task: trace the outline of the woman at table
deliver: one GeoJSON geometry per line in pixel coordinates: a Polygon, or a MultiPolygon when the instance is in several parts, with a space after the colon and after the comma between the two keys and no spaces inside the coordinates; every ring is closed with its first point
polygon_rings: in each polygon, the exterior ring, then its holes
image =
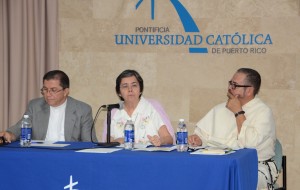
{"type": "Polygon", "coordinates": [[[157,146],[173,144],[173,137],[169,134],[174,134],[172,126],[167,126],[165,121],[154,107],[153,104],[142,96],[144,86],[142,78],[138,72],[134,70],[125,70],[117,77],[116,82],[116,92],[121,101],[120,104],[121,109],[116,109],[112,111],[111,126],[111,141],[118,142],[122,144],[124,143],[124,126],[127,120],[131,118],[134,124],[135,128],[135,143],[142,144],[151,144],[157,146]]]}

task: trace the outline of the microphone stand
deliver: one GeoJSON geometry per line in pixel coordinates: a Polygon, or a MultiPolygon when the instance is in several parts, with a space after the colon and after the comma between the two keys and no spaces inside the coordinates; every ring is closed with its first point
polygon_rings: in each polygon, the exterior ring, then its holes
{"type": "Polygon", "coordinates": [[[118,142],[110,142],[110,136],[111,120],[111,112],[112,108],[108,107],[107,110],[107,136],[106,134],[107,138],[106,137],[107,141],[106,143],[104,142],[97,143],[98,146],[106,148],[107,147],[114,147],[120,145],[120,143],[118,142]]]}

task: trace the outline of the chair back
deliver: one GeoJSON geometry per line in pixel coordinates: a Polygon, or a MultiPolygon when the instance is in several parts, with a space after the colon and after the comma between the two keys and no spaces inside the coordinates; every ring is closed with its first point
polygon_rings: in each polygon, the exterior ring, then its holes
{"type": "Polygon", "coordinates": [[[281,172],[282,168],[282,157],[283,155],[282,150],[282,146],[279,140],[277,139],[276,138],[275,149],[275,156],[273,158],[274,162],[275,161],[278,171],[281,172]]]}
{"type": "Polygon", "coordinates": [[[286,157],[287,156],[283,155],[282,146],[279,140],[277,139],[276,138],[275,149],[275,155],[272,159],[274,160],[276,165],[279,172],[282,173],[282,185],[280,188],[279,185],[276,183],[274,184],[275,190],[286,190],[287,188],[287,181],[286,164],[286,157]]]}

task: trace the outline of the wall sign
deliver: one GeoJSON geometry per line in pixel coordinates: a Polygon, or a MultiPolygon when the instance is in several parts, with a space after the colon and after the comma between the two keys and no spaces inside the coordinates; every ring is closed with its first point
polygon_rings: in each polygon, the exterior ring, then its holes
{"type": "MultiPolygon", "coordinates": [[[[115,44],[119,46],[181,46],[188,50],[189,53],[212,54],[263,54],[267,53],[267,46],[272,45],[273,44],[272,39],[270,34],[256,33],[258,34],[250,33],[237,32],[230,34],[213,34],[203,35],[189,12],[179,0],[172,0],[168,1],[164,1],[172,4],[178,15],[182,24],[184,30],[184,34],[172,33],[172,29],[168,26],[159,26],[155,27],[151,26],[137,26],[132,29],[133,33],[125,34],[127,33],[118,34],[114,34],[115,44]]],[[[138,0],[135,6],[136,10],[145,8],[144,3],[150,1],[151,14],[149,19],[155,20],[155,0],[138,0]]]]}

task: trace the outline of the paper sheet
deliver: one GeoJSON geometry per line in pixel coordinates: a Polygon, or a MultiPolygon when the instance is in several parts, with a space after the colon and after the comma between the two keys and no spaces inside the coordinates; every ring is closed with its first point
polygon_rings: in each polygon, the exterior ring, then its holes
{"type": "Polygon", "coordinates": [[[140,148],[133,149],[133,151],[161,151],[168,152],[172,151],[176,149],[176,146],[166,147],[154,147],[150,146],[152,147],[140,148]]]}
{"type": "Polygon", "coordinates": [[[75,152],[90,153],[111,153],[116,151],[123,150],[119,148],[94,148],[92,149],[85,149],[77,151],[75,152]]]}
{"type": "Polygon", "coordinates": [[[222,155],[234,153],[235,151],[229,148],[222,149],[222,148],[211,147],[207,147],[207,148],[196,150],[198,151],[191,152],[191,154],[198,154],[213,155],[222,155]]]}
{"type": "Polygon", "coordinates": [[[32,140],[31,142],[31,146],[34,147],[64,147],[69,145],[71,144],[61,144],[57,143],[54,141],[48,141],[36,140],[32,140]]]}

